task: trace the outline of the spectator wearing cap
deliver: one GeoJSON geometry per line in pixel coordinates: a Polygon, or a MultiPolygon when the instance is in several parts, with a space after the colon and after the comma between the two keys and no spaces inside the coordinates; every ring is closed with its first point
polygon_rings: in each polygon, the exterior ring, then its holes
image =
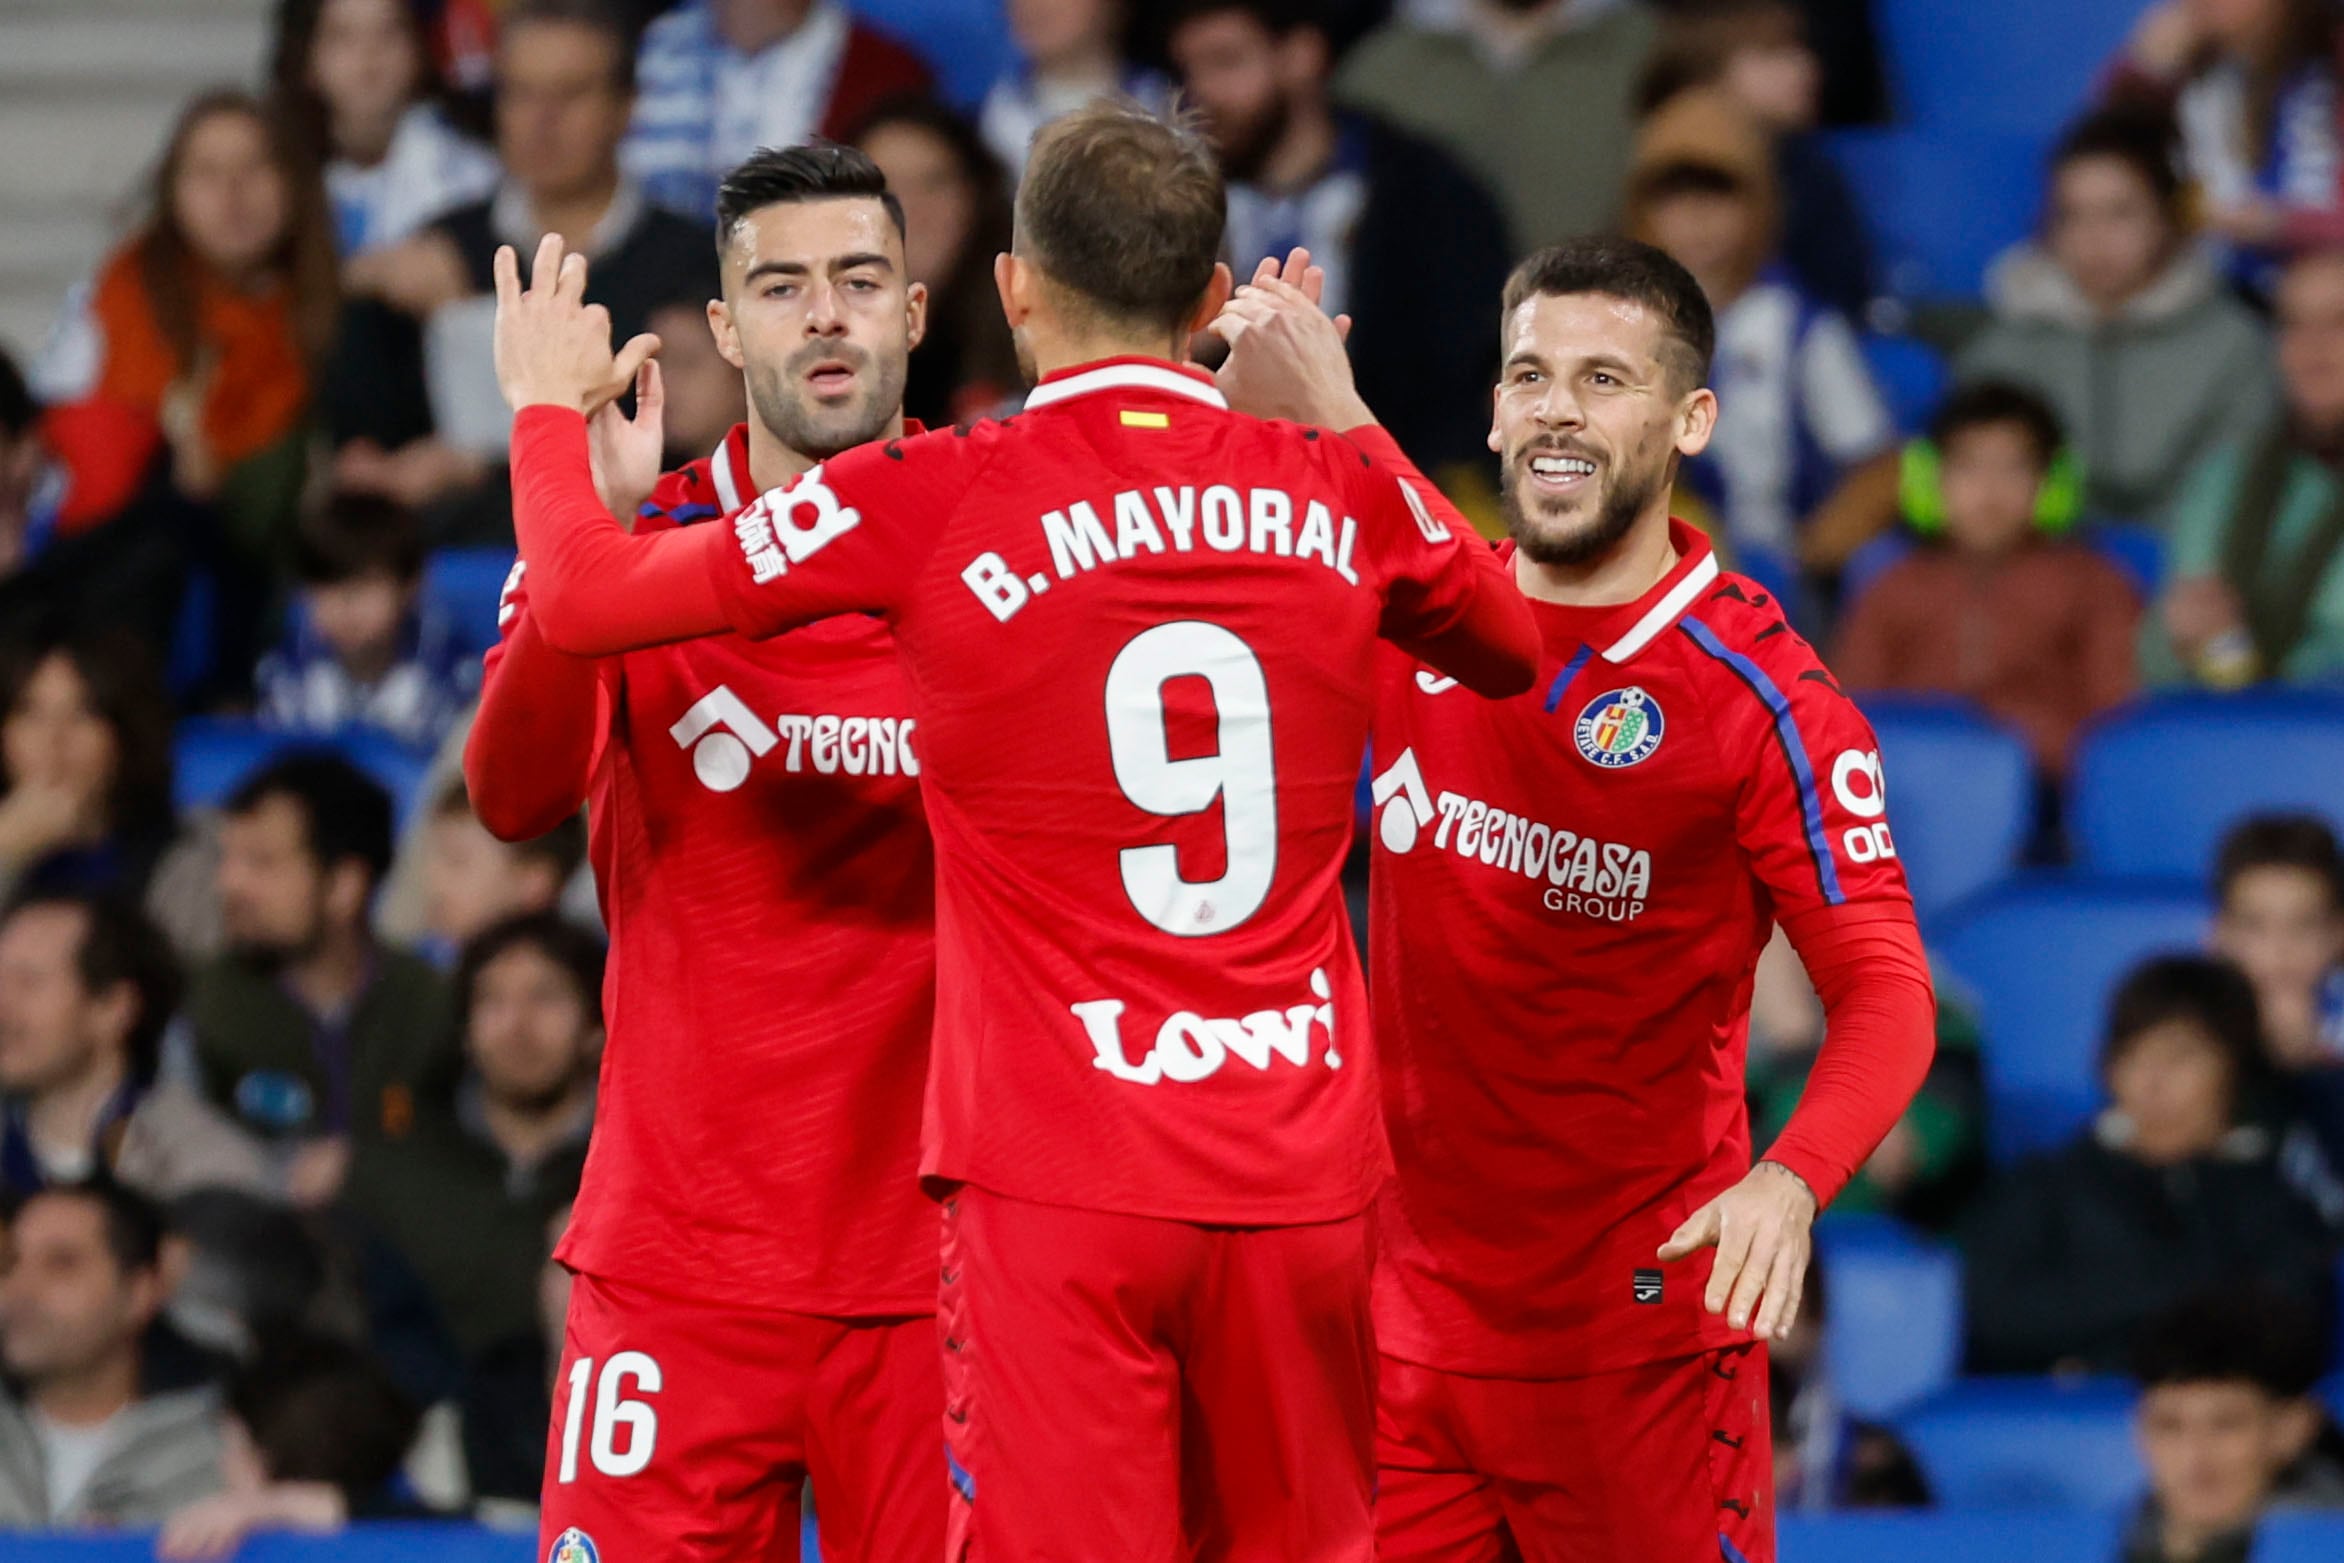
{"type": "Polygon", "coordinates": [[[2211,1294],[2159,1316],[2145,1327],[2133,1356],[2133,1373],[2142,1393],[2135,1413],[2136,1436],[2149,1474],[2149,1490],[2127,1528],[2120,1563],[2249,1563],[2260,1521],[2271,1512],[2344,1507],[2344,1466],[2338,1465],[2337,1438],[2313,1394],[2325,1349],[2316,1318],[2291,1299],[2248,1291],[2211,1294]]]}
{"type": "Polygon", "coordinates": [[[856,18],[837,0],[685,0],[645,29],[637,71],[641,86],[625,151],[626,165],[658,203],[699,222],[713,218],[718,187],[727,173],[760,147],[795,145],[816,137],[841,142],[877,104],[897,94],[926,92],[932,83],[928,69],[906,46],[856,18]]]}
{"type": "Polygon", "coordinates": [[[412,1133],[422,1111],[446,1103],[456,1067],[446,985],[425,962],[373,940],[368,912],[391,855],[392,802],[382,788],[338,756],[312,752],[283,757],[242,783],[224,807],[217,883],[226,952],[197,971],[188,1007],[204,1089],[209,1099],[271,1143],[285,1159],[288,1190],[303,1205],[325,1203],[339,1188],[351,1146],[412,1133]]]}
{"type": "Polygon", "coordinates": [[[162,1220],[145,1200],[109,1183],[56,1186],[31,1196],[17,1213],[0,1271],[0,1357],[11,1387],[0,1399],[0,1528],[108,1529],[149,1526],[222,1486],[220,1410],[210,1389],[149,1392],[143,1340],[166,1302],[162,1220]]]}
{"type": "Polygon", "coordinates": [[[162,1559],[201,1563],[230,1556],[254,1532],[274,1530],[318,1534],[340,1533],[353,1519],[403,1517],[413,1512],[389,1491],[419,1428],[419,1414],[379,1365],[358,1348],[330,1337],[282,1334],[264,1342],[252,1361],[230,1376],[225,1392],[224,1491],[179,1510],[166,1521],[157,1551],[162,1559]]]}
{"type": "Polygon", "coordinates": [[[2142,633],[2141,666],[2149,684],[2231,688],[2266,680],[2311,684],[2344,678],[2344,483],[2337,478],[2337,462],[2344,459],[2344,249],[2306,254],[2287,265],[2277,285],[2277,345],[2284,407],[2258,431],[2215,452],[2192,469],[2176,494],[2167,524],[2166,586],[2142,633]]]}
{"type": "Polygon", "coordinates": [[[161,1042],[177,1001],[181,976],[166,941],[138,910],[123,901],[82,892],[46,892],[20,900],[0,916],[0,1110],[0,1183],[17,1199],[52,1185],[107,1176],[155,1200],[168,1201],[198,1188],[228,1188],[263,1194],[271,1189],[269,1169],[257,1143],[187,1086],[155,1079],[161,1042]]]}
{"type": "Polygon", "coordinates": [[[2079,519],[2078,477],[2056,416],[2034,393],[2008,383],[1982,382],[1957,391],[1935,418],[1929,439],[1906,449],[1900,495],[1906,523],[1923,536],[1923,545],[1885,570],[1848,608],[1830,663],[1851,691],[1947,696],[1972,702],[2025,736],[2043,773],[2061,775],[2081,726],[2131,697],[2137,685],[2134,650],[2140,606],[2131,584],[2112,563],[2066,535],[2079,519]]]}
{"type": "Polygon", "coordinates": [[[282,731],[324,736],[349,727],[371,728],[420,749],[435,748],[476,692],[478,665],[458,642],[447,616],[422,598],[424,542],[418,517],[397,501],[376,494],[344,493],[331,496],[304,518],[296,543],[297,589],[293,621],[284,644],[263,660],[255,676],[261,722],[282,731]]]}
{"type": "Polygon", "coordinates": [[[2167,126],[2136,112],[2101,112],[2070,127],[2053,156],[2041,235],[2000,257],[1986,281],[1992,320],[1962,351],[1955,368],[1962,382],[2005,381],[2027,387],[2047,399],[2067,429],[2082,470],[2084,507],[2094,516],[2161,525],[2172,492],[2194,465],[2226,444],[2255,436],[2278,413],[2279,393],[2268,331],[2231,292],[2209,246],[2191,238],[2167,126]]]}
{"type": "Polygon", "coordinates": [[[451,1391],[466,1406],[467,1448],[476,1492],[528,1497],[541,1474],[548,1366],[539,1326],[539,1283],[550,1219],[575,1199],[586,1153],[603,1032],[600,1007],[603,949],[596,937],[541,913],[497,923],[467,946],[455,980],[467,1068],[452,1111],[431,1113],[410,1137],[362,1145],[354,1159],[345,1205],[368,1252],[377,1309],[418,1289],[437,1325],[444,1355],[438,1383],[414,1386],[431,1399],[451,1391]]]}
{"type": "MultiPolygon", "coordinates": [[[[1977,1372],[2120,1371],[2145,1321],[2209,1289],[2252,1282],[2326,1316],[2333,1238],[2317,1211],[2282,1175],[2271,1135],[2247,1116],[2265,1075],[2252,986],[2233,966],[2200,955],[2149,960],[2126,978],[2114,998],[2099,1070],[2111,1103],[2095,1124],[2066,1149],[2012,1169],[1984,1199],[1963,1232],[1969,1369],[1977,1372]]],[[[2024,1031],[2015,1028],[1995,1045],[2025,1046],[2024,1031]]]]}

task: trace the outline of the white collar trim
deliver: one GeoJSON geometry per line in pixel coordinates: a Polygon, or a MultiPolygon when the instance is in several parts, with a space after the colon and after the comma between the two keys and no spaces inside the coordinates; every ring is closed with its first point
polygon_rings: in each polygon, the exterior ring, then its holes
{"type": "Polygon", "coordinates": [[[1037,386],[1028,395],[1024,405],[1029,411],[1086,394],[1115,389],[1149,390],[1181,396],[1224,410],[1228,404],[1217,388],[1172,368],[1147,364],[1110,364],[1037,386]]]}
{"type": "Polygon", "coordinates": [[[1720,569],[1715,554],[1707,554],[1621,638],[1602,652],[1604,659],[1615,664],[1623,663],[1646,647],[1689,608],[1696,597],[1720,575],[1720,569]]]}
{"type": "Polygon", "coordinates": [[[742,508],[744,502],[741,486],[732,469],[732,438],[729,432],[720,442],[711,459],[711,475],[719,498],[726,513],[742,508]]]}

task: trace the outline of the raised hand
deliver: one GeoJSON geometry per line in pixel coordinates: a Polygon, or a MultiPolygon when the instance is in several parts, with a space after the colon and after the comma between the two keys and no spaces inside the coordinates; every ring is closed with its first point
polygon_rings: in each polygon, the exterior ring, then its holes
{"type": "Polygon", "coordinates": [[[1344,345],[1350,318],[1329,319],[1320,305],[1324,271],[1310,264],[1307,250],[1296,249],[1282,263],[1266,258],[1250,282],[1239,290],[1208,329],[1229,343],[1230,352],[1215,378],[1231,405],[1251,414],[1340,429],[1375,421],[1372,413],[1358,396],[1344,345]]]}
{"type": "Polygon", "coordinates": [[[635,412],[631,418],[623,415],[616,400],[605,404],[589,419],[589,458],[597,495],[614,517],[631,530],[639,508],[658,482],[664,446],[663,410],[664,400],[663,382],[657,360],[646,359],[637,371],[635,412]]]}
{"type": "Polygon", "coordinates": [[[528,289],[521,286],[518,257],[510,246],[500,247],[494,265],[497,299],[494,345],[497,372],[507,403],[517,411],[529,405],[567,406],[589,416],[624,394],[642,364],[659,351],[659,338],[647,333],[634,337],[615,356],[610,349],[610,316],[605,308],[585,302],[587,263],[583,254],[567,253],[560,235],[548,233],[539,244],[528,289]]]}

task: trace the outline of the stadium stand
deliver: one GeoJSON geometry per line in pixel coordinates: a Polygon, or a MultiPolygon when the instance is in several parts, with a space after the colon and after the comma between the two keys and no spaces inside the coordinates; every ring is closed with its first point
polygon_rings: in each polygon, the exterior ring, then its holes
{"type": "Polygon", "coordinates": [[[1890,779],[1890,821],[1924,927],[2016,871],[2034,828],[2035,782],[2029,752],[2021,739],[1961,702],[1869,697],[1862,703],[1879,739],[1884,774],[1890,779]]]}
{"type": "Polygon", "coordinates": [[[1849,1412],[1879,1421],[1908,1410],[1948,1387],[1957,1375],[1962,1345],[1961,1272],[1955,1253],[1889,1218],[1850,1216],[1827,1222],[1818,1229],[1818,1242],[1829,1288],[1829,1324],[1825,1346],[1830,1381],[1849,1412]]]}
{"type": "Polygon", "coordinates": [[[343,755],[391,793],[402,828],[422,803],[422,789],[430,759],[377,732],[353,729],[326,739],[265,729],[243,719],[228,717],[184,718],[173,735],[174,806],[182,812],[218,807],[245,777],[274,756],[298,749],[330,748],[343,755]]]}
{"type": "Polygon", "coordinates": [[[2129,1382],[2096,1380],[1970,1379],[1898,1419],[1897,1428],[1917,1457],[1940,1506],[1952,1510],[2010,1510],[2040,1507],[2102,1512],[2124,1503],[2140,1490],[2142,1476],[2130,1421],[2135,1394],[2129,1382]]]}

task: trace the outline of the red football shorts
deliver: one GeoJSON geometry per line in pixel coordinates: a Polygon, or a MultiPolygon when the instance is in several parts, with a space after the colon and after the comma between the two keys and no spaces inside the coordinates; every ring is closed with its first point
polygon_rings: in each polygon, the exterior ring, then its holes
{"type": "Polygon", "coordinates": [[[1369,1563],[1372,1557],[1374,1355],[1368,1297],[1372,1244],[1367,1218],[1279,1229],[1211,1227],[1022,1202],[966,1186],[946,1200],[941,1325],[945,1335],[946,1425],[956,1490],[948,1557],[986,1563],[1369,1563]]]}
{"type": "Polygon", "coordinates": [[[1533,1381],[1469,1377],[1384,1357],[1378,1425],[1380,1559],[1399,1563],[1774,1563],[1773,1482],[1766,1354],[1754,1344],[1582,1378],[1533,1381]]]}
{"type": "Polygon", "coordinates": [[[579,1274],[569,1305],[542,1496],[540,1558],[559,1556],[567,1531],[578,1530],[592,1546],[568,1548],[569,1560],[795,1563],[800,1553],[801,1488],[810,1480],[825,1563],[936,1563],[944,1548],[948,1489],[940,1435],[941,1383],[933,1318],[848,1320],[701,1305],[579,1274]]]}

